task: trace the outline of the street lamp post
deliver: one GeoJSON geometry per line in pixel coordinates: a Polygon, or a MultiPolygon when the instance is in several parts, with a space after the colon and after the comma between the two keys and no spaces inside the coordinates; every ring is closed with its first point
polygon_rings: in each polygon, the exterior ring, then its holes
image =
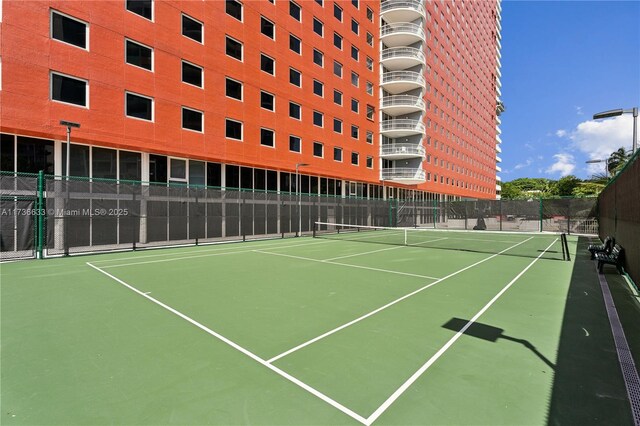
{"type": "Polygon", "coordinates": [[[301,228],[302,219],[301,212],[301,194],[300,181],[299,168],[301,167],[310,166],[306,163],[297,163],[295,168],[296,176],[296,190],[298,197],[298,230],[295,236],[302,235],[301,228]]]}
{"type": "Polygon", "coordinates": [[[638,111],[638,107],[627,109],[618,109],[606,111],[594,114],[593,117],[594,120],[612,117],[621,115],[625,113],[629,113],[633,115],[633,133],[632,150],[631,154],[633,155],[637,148],[637,125],[638,111]]]}
{"type": "Polygon", "coordinates": [[[609,160],[607,159],[597,159],[593,160],[589,160],[585,162],[588,164],[601,163],[605,163],[605,175],[608,179],[610,173],[609,172],[608,168],[609,164],[609,160]]]}
{"type": "MultiPolygon", "coordinates": [[[[66,182],[64,207],[64,216],[67,215],[69,208],[69,195],[70,191],[69,187],[70,183],[69,181],[70,175],[70,144],[71,128],[80,128],[80,124],[73,122],[61,120],[59,125],[66,126],[67,141],[66,144],[67,149],[66,152],[66,157],[65,178],[66,182]]],[[[69,226],[67,223],[67,217],[63,221],[64,249],[64,254],[65,256],[69,255],[69,226]]]]}

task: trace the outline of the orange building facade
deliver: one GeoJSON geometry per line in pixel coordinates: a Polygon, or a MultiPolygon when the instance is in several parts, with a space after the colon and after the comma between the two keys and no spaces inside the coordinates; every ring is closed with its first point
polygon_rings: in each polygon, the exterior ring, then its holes
{"type": "Polygon", "coordinates": [[[447,197],[495,198],[498,136],[500,4],[496,1],[350,1],[308,0],[196,1],[125,0],[119,1],[3,1],[1,13],[0,164],[1,170],[66,175],[67,128],[60,121],[79,123],[80,128],[71,128],[70,176],[164,182],[348,196],[430,199],[447,197]],[[296,189],[296,170],[302,175],[301,187],[296,189]]]}

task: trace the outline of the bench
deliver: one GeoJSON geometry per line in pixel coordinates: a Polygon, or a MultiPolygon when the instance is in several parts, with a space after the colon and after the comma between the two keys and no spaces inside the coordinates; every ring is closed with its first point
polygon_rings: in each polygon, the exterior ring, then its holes
{"type": "Polygon", "coordinates": [[[624,250],[619,244],[615,244],[609,255],[603,252],[598,252],[594,255],[597,262],[598,271],[601,273],[603,272],[603,266],[606,264],[610,264],[615,265],[619,273],[623,273],[622,267],[624,259],[624,250]]]}
{"type": "Polygon", "coordinates": [[[591,260],[595,259],[595,254],[600,252],[604,252],[606,254],[610,254],[612,249],[615,244],[615,239],[608,235],[605,239],[603,244],[592,244],[588,246],[588,250],[591,254],[591,260]]]}

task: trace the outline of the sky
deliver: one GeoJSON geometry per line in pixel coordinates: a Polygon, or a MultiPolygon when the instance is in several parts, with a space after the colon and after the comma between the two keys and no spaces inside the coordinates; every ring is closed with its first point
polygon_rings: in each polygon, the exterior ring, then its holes
{"type": "Polygon", "coordinates": [[[587,160],[605,159],[621,146],[631,150],[633,122],[632,113],[597,121],[592,119],[593,114],[611,109],[640,107],[640,1],[531,1],[503,0],[502,5],[501,91],[506,110],[501,116],[502,159],[500,175],[504,183],[522,177],[535,177],[557,179],[567,175],[574,175],[585,180],[595,173],[604,173],[605,163],[586,164],[587,160]]]}

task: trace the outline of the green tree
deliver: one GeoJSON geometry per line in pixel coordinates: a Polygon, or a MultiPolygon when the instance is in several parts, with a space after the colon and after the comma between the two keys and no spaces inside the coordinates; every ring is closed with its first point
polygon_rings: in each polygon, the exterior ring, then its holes
{"type": "Polygon", "coordinates": [[[557,191],[557,196],[569,196],[573,195],[573,191],[582,181],[573,175],[563,176],[560,180],[558,180],[556,185],[557,191]]]}
{"type": "Polygon", "coordinates": [[[577,197],[592,196],[598,195],[604,188],[606,184],[601,182],[591,181],[585,181],[578,184],[572,191],[572,195],[577,197]]]}
{"type": "Polygon", "coordinates": [[[524,197],[522,190],[518,186],[513,184],[513,182],[506,182],[501,185],[501,199],[518,199],[524,197]]]}
{"type": "Polygon", "coordinates": [[[619,172],[624,166],[628,160],[630,155],[626,151],[623,146],[612,153],[609,157],[607,161],[607,169],[609,172],[610,176],[613,176],[619,172]]]}

